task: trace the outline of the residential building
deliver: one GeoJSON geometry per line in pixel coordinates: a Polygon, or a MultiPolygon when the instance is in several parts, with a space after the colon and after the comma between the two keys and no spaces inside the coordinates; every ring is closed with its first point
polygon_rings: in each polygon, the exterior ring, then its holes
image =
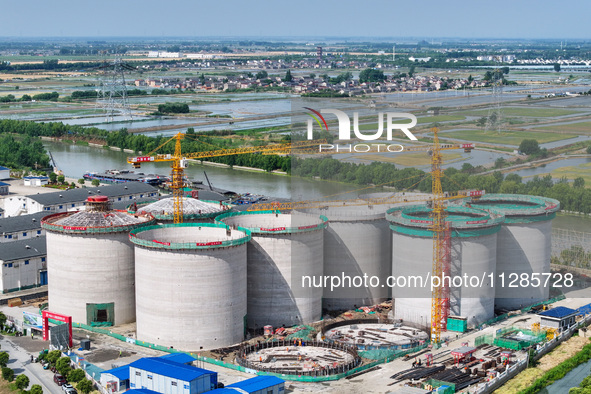
{"type": "Polygon", "coordinates": [[[6,212],[6,216],[16,216],[40,212],[44,212],[48,214],[84,209],[88,195],[103,195],[108,197],[112,202],[131,201],[142,198],[158,196],[158,190],[152,186],[142,182],[127,182],[127,183],[88,188],[79,188],[60,191],[54,193],[36,194],[24,196],[12,196],[4,199],[4,208],[6,212]]]}
{"type": "Polygon", "coordinates": [[[42,212],[37,212],[39,213],[4,218],[0,218],[0,243],[11,242],[39,237],[45,235],[45,230],[41,228],[41,219],[49,214],[42,212]]]}
{"type": "Polygon", "coordinates": [[[44,285],[47,285],[47,265],[46,240],[45,235],[37,238],[16,241],[3,244],[0,248],[0,266],[2,270],[2,274],[0,280],[0,290],[4,293],[27,289],[44,285]]]}

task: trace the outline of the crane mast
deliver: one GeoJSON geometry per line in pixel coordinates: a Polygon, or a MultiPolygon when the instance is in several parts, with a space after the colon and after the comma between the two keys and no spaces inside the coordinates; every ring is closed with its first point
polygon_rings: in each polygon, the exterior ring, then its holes
{"type": "MultiPolygon", "coordinates": [[[[432,180],[432,209],[431,213],[432,221],[431,230],[433,234],[433,254],[432,275],[441,278],[442,274],[449,275],[449,267],[451,243],[451,235],[449,222],[446,221],[445,196],[442,189],[441,178],[443,176],[442,161],[442,155],[438,137],[438,128],[432,128],[434,137],[432,149],[432,156],[431,160],[432,164],[431,174],[432,180]]],[[[442,282],[439,286],[433,288],[431,300],[431,341],[437,344],[440,340],[440,333],[446,329],[446,324],[449,307],[449,290],[442,282]]]]}

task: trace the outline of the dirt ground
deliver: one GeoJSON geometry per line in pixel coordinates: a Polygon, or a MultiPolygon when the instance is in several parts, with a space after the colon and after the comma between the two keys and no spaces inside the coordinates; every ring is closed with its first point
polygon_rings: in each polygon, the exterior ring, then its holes
{"type": "Polygon", "coordinates": [[[547,371],[573,356],[583,348],[583,346],[589,343],[589,339],[576,336],[561,344],[555,349],[541,358],[537,367],[533,368],[529,368],[522,372],[514,378],[510,380],[502,387],[494,392],[494,394],[512,394],[528,387],[537,379],[543,375],[547,371]]]}

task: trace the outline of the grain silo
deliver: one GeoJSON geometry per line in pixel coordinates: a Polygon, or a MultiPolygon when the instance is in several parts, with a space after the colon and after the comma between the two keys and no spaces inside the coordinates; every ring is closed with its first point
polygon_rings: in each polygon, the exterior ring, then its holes
{"type": "Polygon", "coordinates": [[[543,273],[550,274],[552,221],[560,207],[559,201],[549,198],[523,195],[507,194],[487,194],[477,199],[465,200],[466,205],[481,209],[492,209],[504,213],[506,218],[498,235],[497,250],[497,276],[503,275],[505,286],[500,287],[501,280],[497,280],[495,304],[496,308],[510,310],[522,308],[549,299],[549,286],[544,286],[543,273]],[[536,276],[541,279],[538,286],[533,286],[536,276]],[[508,286],[511,282],[519,284],[515,286],[508,286]],[[527,281],[521,282],[522,275],[527,281]]]}
{"type": "Polygon", "coordinates": [[[42,227],[46,230],[47,240],[49,309],[55,312],[72,316],[73,321],[90,325],[118,325],[135,321],[134,257],[134,248],[129,239],[128,232],[155,222],[151,215],[134,215],[121,211],[110,210],[110,204],[107,196],[92,196],[87,199],[85,211],[60,213],[47,216],[42,221],[42,227]]]}
{"type": "MultiPolygon", "coordinates": [[[[230,210],[231,206],[220,201],[213,201],[194,199],[196,198],[183,197],[182,202],[183,222],[205,222],[226,211],[230,210]]],[[[151,214],[160,222],[172,222],[174,218],[174,198],[169,197],[152,202],[138,204],[134,203],[128,207],[128,212],[145,212],[151,214]]]]}
{"type": "Polygon", "coordinates": [[[323,298],[323,308],[331,311],[336,310],[346,310],[362,306],[373,305],[387,300],[390,295],[389,287],[359,286],[350,285],[348,281],[366,275],[370,277],[374,276],[385,279],[391,273],[391,241],[385,216],[388,206],[384,204],[373,205],[361,200],[352,200],[347,203],[337,205],[332,203],[322,208],[306,208],[304,212],[323,215],[328,218],[329,224],[324,235],[324,276],[344,278],[343,285],[332,288],[324,287],[323,298]]]}
{"type": "MultiPolygon", "coordinates": [[[[449,234],[450,257],[449,276],[477,276],[482,281],[475,287],[473,282],[465,286],[456,281],[457,287],[450,285],[449,302],[450,315],[467,317],[469,326],[478,325],[494,316],[494,298],[495,290],[489,275],[495,275],[497,234],[504,218],[502,214],[451,205],[447,210],[451,230],[449,234]]],[[[397,281],[392,288],[395,307],[393,317],[423,327],[430,327],[431,309],[431,296],[430,277],[433,267],[433,234],[429,228],[432,224],[431,211],[427,206],[412,206],[395,208],[388,211],[387,218],[391,223],[392,235],[392,276],[402,278],[406,282],[397,281]],[[424,286],[416,285],[415,276],[423,279],[424,286]]]]}
{"type": "Polygon", "coordinates": [[[242,229],[226,229],[225,225],[209,223],[185,223],[149,226],[130,233],[130,239],[135,245],[136,273],[136,315],[138,340],[189,351],[225,347],[242,341],[244,337],[246,313],[246,259],[247,253],[246,244],[250,239],[250,231],[242,229]]]}
{"type": "Polygon", "coordinates": [[[215,220],[231,227],[239,226],[250,230],[252,238],[248,245],[248,327],[252,329],[262,329],[266,324],[276,327],[306,324],[320,320],[322,312],[322,288],[303,288],[301,281],[304,276],[321,276],[323,272],[323,230],[326,226],[326,218],[298,213],[290,214],[283,214],[270,211],[255,212],[225,213],[215,220]]]}

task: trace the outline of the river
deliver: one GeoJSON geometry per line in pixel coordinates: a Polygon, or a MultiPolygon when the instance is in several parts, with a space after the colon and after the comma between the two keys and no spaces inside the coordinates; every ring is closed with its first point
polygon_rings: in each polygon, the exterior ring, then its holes
{"type": "MultiPolygon", "coordinates": [[[[247,171],[197,164],[192,164],[184,171],[191,180],[201,180],[205,182],[204,171],[206,172],[213,186],[241,193],[249,192],[274,197],[302,200],[319,199],[324,196],[338,194],[339,196],[330,197],[336,199],[353,197],[357,194],[346,193],[361,186],[335,182],[320,181],[261,172],[247,171]]],[[[112,169],[132,169],[125,159],[131,154],[99,148],[55,142],[43,141],[44,146],[51,152],[59,168],[69,177],[80,178],[86,171],[102,171],[112,169]]],[[[138,172],[164,174],[170,174],[170,164],[166,162],[159,163],[144,163],[138,172]]]]}
{"type": "Polygon", "coordinates": [[[581,383],[584,378],[591,374],[590,368],[591,366],[591,360],[590,360],[582,364],[581,364],[569,372],[561,379],[555,382],[551,385],[539,391],[539,394],[561,394],[568,393],[569,389],[573,387],[577,387],[581,383]]]}
{"type": "MultiPolygon", "coordinates": [[[[355,197],[360,194],[383,191],[379,188],[363,188],[358,185],[309,179],[259,172],[244,171],[205,165],[193,164],[184,170],[190,179],[201,180],[205,182],[204,171],[206,172],[213,186],[234,191],[240,193],[248,192],[272,197],[289,198],[296,200],[315,200],[328,196],[332,199],[343,199],[355,197]]],[[[79,178],[87,171],[102,171],[110,169],[120,169],[131,168],[126,159],[130,154],[99,148],[54,142],[44,141],[44,145],[52,154],[59,168],[69,177],[79,178]]],[[[591,232],[591,219],[579,216],[559,215],[553,222],[553,228],[572,229],[585,232],[591,232]]],[[[168,162],[143,164],[141,171],[147,173],[169,174],[170,168],[168,162]]]]}

